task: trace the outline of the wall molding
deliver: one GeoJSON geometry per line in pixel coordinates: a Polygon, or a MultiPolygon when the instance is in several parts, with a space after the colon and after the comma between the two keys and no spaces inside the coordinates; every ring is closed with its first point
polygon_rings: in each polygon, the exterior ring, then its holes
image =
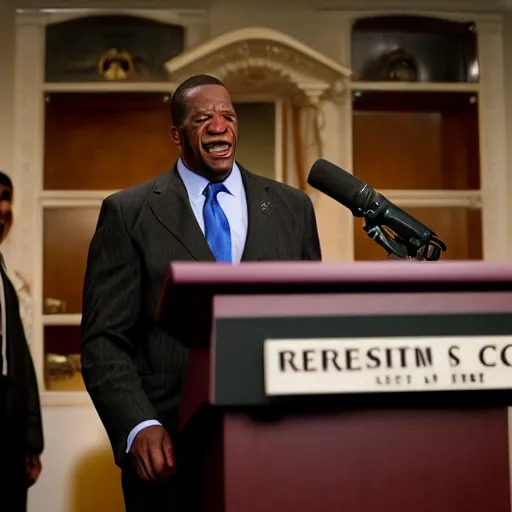
{"type": "Polygon", "coordinates": [[[13,232],[16,236],[16,245],[12,255],[11,272],[19,271],[31,284],[32,307],[25,310],[24,324],[30,326],[32,355],[41,387],[43,383],[43,339],[41,318],[42,304],[42,245],[40,241],[43,225],[38,202],[38,194],[41,187],[43,175],[43,112],[44,106],[41,86],[44,70],[44,27],[37,23],[17,26],[16,35],[15,74],[15,112],[14,177],[17,188],[16,194],[17,211],[24,212],[16,220],[13,232]]]}
{"type": "MultiPolygon", "coordinates": [[[[404,10],[404,0],[274,0],[265,2],[253,0],[243,2],[249,7],[255,5],[262,5],[270,9],[277,6],[286,7],[298,7],[329,11],[346,10],[404,10]]],[[[43,9],[65,9],[81,8],[95,9],[100,8],[159,9],[169,9],[169,0],[54,0],[50,2],[46,0],[15,0],[15,5],[20,9],[38,8],[43,9]]],[[[494,11],[512,8],[512,2],[508,0],[408,0],[406,10],[446,12],[468,12],[473,13],[494,11]]],[[[181,2],[181,8],[197,8],[207,9],[214,3],[228,6],[236,2],[226,0],[219,2],[212,0],[190,0],[181,2]]]]}
{"type": "MultiPolygon", "coordinates": [[[[38,24],[46,25],[63,22],[90,16],[127,15],[149,19],[166,23],[171,23],[185,26],[195,23],[209,21],[208,9],[156,9],[130,8],[125,6],[114,8],[103,7],[93,8],[80,7],[74,8],[43,8],[39,9],[35,8],[26,8],[17,10],[17,15],[22,19],[28,19],[32,18],[32,22],[37,19],[38,24]]],[[[103,4],[108,6],[108,2],[103,4]]]]}

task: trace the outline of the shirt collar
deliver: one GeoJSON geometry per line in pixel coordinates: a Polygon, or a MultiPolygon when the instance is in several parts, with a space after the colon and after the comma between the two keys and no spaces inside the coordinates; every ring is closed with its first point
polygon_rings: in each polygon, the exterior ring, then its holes
{"type": "MultiPolygon", "coordinates": [[[[202,195],[204,190],[209,183],[207,179],[195,173],[187,168],[180,157],[177,163],[177,170],[185,186],[190,197],[196,198],[202,195]]],[[[223,182],[228,192],[235,197],[240,197],[243,189],[243,184],[240,170],[235,161],[232,170],[228,177],[223,182]]]]}

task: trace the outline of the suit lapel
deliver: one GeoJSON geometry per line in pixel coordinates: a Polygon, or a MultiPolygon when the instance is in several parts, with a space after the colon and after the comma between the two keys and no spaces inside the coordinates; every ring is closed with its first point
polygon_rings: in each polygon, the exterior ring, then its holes
{"type": "Polygon", "coordinates": [[[175,166],[171,171],[161,176],[155,185],[149,200],[149,206],[162,225],[166,227],[187,250],[196,261],[216,261],[211,251],[191,208],[186,189],[178,174],[175,166]]]}
{"type": "Polygon", "coordinates": [[[242,257],[242,261],[255,261],[268,259],[267,249],[269,245],[264,242],[269,236],[272,229],[273,213],[273,205],[270,199],[269,188],[265,182],[239,165],[241,172],[246,194],[248,213],[248,229],[246,243],[242,257]]]}

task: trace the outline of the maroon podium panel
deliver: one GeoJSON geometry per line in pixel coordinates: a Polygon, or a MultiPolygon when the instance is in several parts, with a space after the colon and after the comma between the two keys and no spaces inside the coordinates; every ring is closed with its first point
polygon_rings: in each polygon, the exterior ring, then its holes
{"type": "MultiPolygon", "coordinates": [[[[201,511],[332,511],[355,512],[371,510],[428,512],[469,511],[510,512],[510,492],[507,407],[511,396],[506,381],[502,389],[448,389],[417,392],[380,390],[375,393],[269,393],[266,384],[265,342],[270,339],[361,339],[399,337],[404,340],[476,337],[483,340],[512,335],[512,266],[507,264],[386,262],[338,265],[313,263],[243,264],[234,267],[212,264],[172,264],[161,304],[162,321],[168,330],[191,348],[183,399],[180,449],[184,470],[202,502],[201,511]]],[[[454,379],[465,379],[465,368],[453,368],[454,379]]]]}

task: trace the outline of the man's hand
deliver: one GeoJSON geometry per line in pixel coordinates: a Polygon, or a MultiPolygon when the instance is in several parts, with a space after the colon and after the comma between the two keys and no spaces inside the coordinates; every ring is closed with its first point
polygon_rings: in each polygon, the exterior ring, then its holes
{"type": "Polygon", "coordinates": [[[175,465],[172,445],[170,437],[166,430],[161,426],[149,426],[140,431],[136,436],[133,442],[130,453],[133,459],[134,466],[139,477],[146,481],[155,481],[162,482],[168,480],[171,476],[175,474],[175,465]]]}
{"type": "Polygon", "coordinates": [[[30,487],[37,481],[42,470],[42,465],[39,454],[27,453],[25,459],[25,464],[27,483],[27,487],[30,487]]]}

